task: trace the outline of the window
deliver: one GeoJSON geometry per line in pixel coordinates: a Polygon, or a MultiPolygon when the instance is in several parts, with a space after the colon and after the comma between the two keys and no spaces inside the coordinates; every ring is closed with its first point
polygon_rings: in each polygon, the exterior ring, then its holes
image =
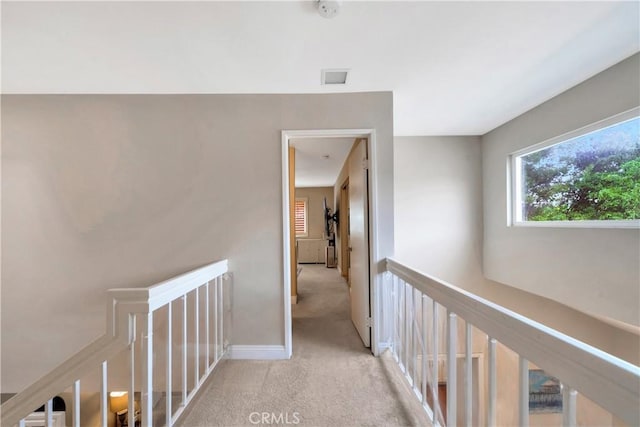
{"type": "Polygon", "coordinates": [[[636,109],[515,153],[511,154],[512,188],[512,216],[514,225],[543,226],[640,227],[640,116],[640,109],[636,109]]]}
{"type": "Polygon", "coordinates": [[[295,231],[296,237],[304,237],[308,236],[308,198],[295,198],[295,210],[294,214],[295,220],[295,231]]]}

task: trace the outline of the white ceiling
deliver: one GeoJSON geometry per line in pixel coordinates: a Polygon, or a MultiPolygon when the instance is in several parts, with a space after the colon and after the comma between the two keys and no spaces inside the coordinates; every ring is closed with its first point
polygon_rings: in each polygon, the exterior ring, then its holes
{"type": "Polygon", "coordinates": [[[306,138],[302,139],[290,139],[290,145],[296,149],[295,166],[295,187],[321,187],[334,186],[340,171],[354,143],[354,138],[306,138]]]}
{"type": "Polygon", "coordinates": [[[318,15],[312,2],[2,2],[2,89],[4,93],[325,93],[331,91],[394,91],[394,134],[399,135],[483,134],[548,99],[640,50],[639,2],[475,2],[343,2],[339,16],[327,20],[318,15]],[[351,68],[348,85],[338,89],[319,85],[322,68],[351,68]]]}

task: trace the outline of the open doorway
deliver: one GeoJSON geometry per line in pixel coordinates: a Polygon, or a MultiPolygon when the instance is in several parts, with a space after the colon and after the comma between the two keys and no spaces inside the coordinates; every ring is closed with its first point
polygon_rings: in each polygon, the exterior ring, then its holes
{"type": "MultiPolygon", "coordinates": [[[[373,232],[370,204],[372,190],[369,184],[372,174],[376,172],[370,169],[369,153],[375,138],[371,130],[341,130],[339,131],[283,131],[283,216],[285,272],[290,274],[285,274],[285,345],[288,356],[292,354],[292,333],[291,302],[297,300],[297,261],[299,254],[296,250],[296,229],[293,220],[295,216],[295,209],[291,209],[296,200],[295,183],[295,163],[301,159],[296,158],[295,146],[300,140],[321,144],[323,139],[329,138],[335,142],[337,138],[350,138],[352,148],[346,161],[341,162],[348,172],[336,178],[332,185],[334,191],[333,212],[337,224],[333,250],[337,253],[336,265],[342,275],[348,275],[351,281],[350,298],[352,321],[365,347],[374,347],[373,333],[372,308],[375,298],[372,292],[372,263],[374,246],[368,243],[376,237],[373,232]],[[348,240],[343,237],[346,231],[348,240]]],[[[323,251],[325,259],[331,255],[323,251]]]]}

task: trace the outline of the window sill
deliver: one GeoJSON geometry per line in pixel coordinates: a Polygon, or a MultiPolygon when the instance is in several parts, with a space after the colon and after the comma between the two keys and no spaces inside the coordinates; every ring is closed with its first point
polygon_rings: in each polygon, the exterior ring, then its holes
{"type": "Polygon", "coordinates": [[[548,228],[578,228],[601,229],[636,229],[640,228],[640,220],[585,220],[583,221],[518,221],[513,223],[512,226],[515,227],[548,228]]]}

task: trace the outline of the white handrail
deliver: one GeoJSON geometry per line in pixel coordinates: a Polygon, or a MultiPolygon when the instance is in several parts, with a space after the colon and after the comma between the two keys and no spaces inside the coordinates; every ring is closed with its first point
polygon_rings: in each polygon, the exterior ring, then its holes
{"type": "Polygon", "coordinates": [[[64,362],[55,369],[7,401],[2,404],[1,425],[6,426],[13,426],[53,396],[59,393],[79,378],[87,374],[104,360],[114,356],[125,349],[128,345],[120,340],[104,335],[64,362]]]}
{"type": "Polygon", "coordinates": [[[560,374],[562,383],[580,392],[630,425],[640,425],[640,414],[638,410],[640,406],[640,368],[605,352],[525,317],[471,293],[414,269],[392,259],[387,259],[386,268],[391,273],[478,328],[546,371],[560,374]]]}
{"type": "Polygon", "coordinates": [[[186,273],[145,288],[112,289],[108,291],[107,333],[71,357],[56,368],[1,405],[1,426],[15,426],[36,408],[70,386],[76,381],[94,370],[103,363],[126,349],[135,340],[135,324],[132,320],[132,314],[148,314],[216,278],[225,275],[228,271],[228,261],[224,260],[209,264],[186,273]]]}

